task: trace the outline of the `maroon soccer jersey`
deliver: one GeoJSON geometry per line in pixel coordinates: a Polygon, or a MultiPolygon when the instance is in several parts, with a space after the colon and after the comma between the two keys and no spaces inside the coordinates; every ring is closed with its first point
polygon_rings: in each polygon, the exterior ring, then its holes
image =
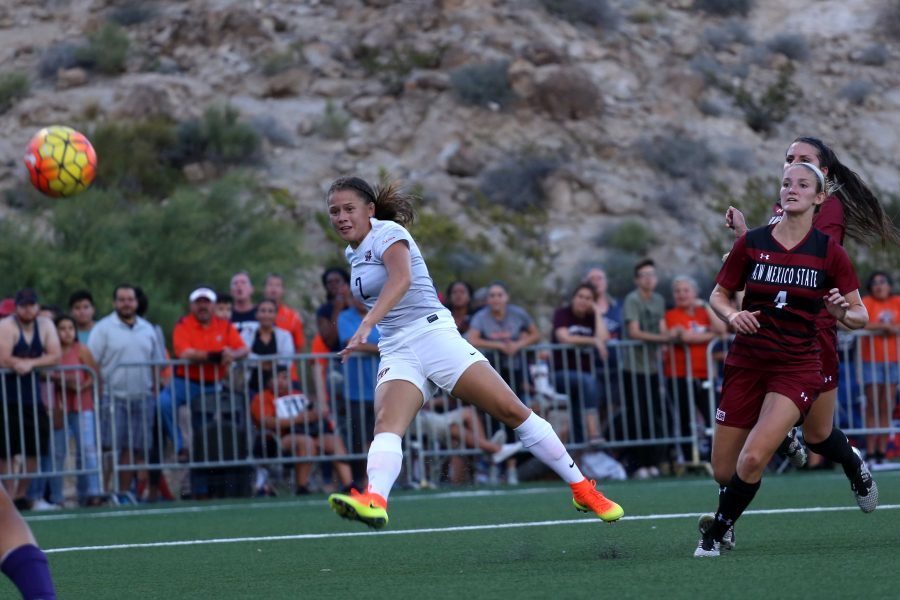
{"type": "Polygon", "coordinates": [[[759,312],[760,327],[756,334],[748,335],[737,333],[725,364],[758,369],[799,370],[822,369],[816,337],[816,316],[824,307],[823,298],[829,289],[836,287],[844,294],[859,289],[859,282],[845,250],[831,237],[815,228],[792,249],[785,249],[772,235],[773,225],[752,229],[736,241],[716,280],[723,288],[734,291],[745,288],[742,309],[759,312]]]}

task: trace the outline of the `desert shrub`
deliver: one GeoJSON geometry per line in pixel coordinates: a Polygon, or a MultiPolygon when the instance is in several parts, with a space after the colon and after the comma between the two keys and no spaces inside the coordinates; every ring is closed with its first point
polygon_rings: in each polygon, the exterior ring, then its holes
{"type": "Polygon", "coordinates": [[[138,0],[126,0],[112,7],[107,13],[107,20],[118,25],[125,27],[139,24],[147,21],[153,17],[154,12],[149,3],[138,0]]]}
{"type": "Polygon", "coordinates": [[[704,141],[693,139],[681,133],[671,133],[651,138],[644,138],[637,143],[638,154],[653,168],[677,179],[685,179],[697,190],[707,181],[709,172],[718,162],[717,156],[704,141]]]}
{"type": "Polygon", "coordinates": [[[435,69],[439,67],[446,49],[445,45],[437,45],[427,49],[419,49],[409,46],[395,47],[384,49],[360,46],[354,51],[354,57],[366,71],[368,75],[377,78],[384,86],[388,94],[399,96],[403,91],[405,82],[410,73],[416,69],[435,69]]]}
{"type": "Polygon", "coordinates": [[[638,255],[646,255],[653,247],[657,241],[655,234],[638,220],[630,219],[608,229],[603,236],[603,246],[638,255]]]}
{"type": "Polygon", "coordinates": [[[249,127],[271,143],[276,146],[289,147],[293,147],[295,142],[293,134],[289,128],[284,126],[278,119],[269,114],[262,114],[251,117],[248,122],[249,127]]]}
{"type": "Polygon", "coordinates": [[[839,97],[846,99],[850,104],[857,105],[862,105],[870,94],[875,90],[875,86],[870,82],[864,80],[856,79],[844,85],[838,93],[839,97]]]}
{"type": "Polygon", "coordinates": [[[347,131],[351,118],[344,110],[340,108],[332,101],[328,99],[323,114],[316,124],[316,129],[319,135],[328,139],[338,140],[346,138],[347,131]]]}
{"type": "Polygon", "coordinates": [[[504,60],[481,64],[465,65],[450,71],[450,81],[455,92],[464,102],[484,107],[494,104],[503,107],[510,103],[515,97],[509,82],[507,74],[509,63],[504,60]]]}
{"type": "Polygon", "coordinates": [[[538,107],[547,112],[554,118],[562,120],[569,119],[580,119],[596,115],[602,112],[604,107],[603,99],[599,89],[585,72],[579,69],[570,68],[557,70],[536,86],[534,100],[538,107]]]}
{"type": "Polygon", "coordinates": [[[695,0],[693,4],[694,9],[716,16],[736,16],[746,17],[752,9],[754,5],[753,0],[695,0]]]}
{"type": "Polygon", "coordinates": [[[584,24],[609,30],[614,29],[618,26],[619,16],[606,0],[541,0],[542,5],[548,12],[573,24],[584,24]]]}
{"type": "Polygon", "coordinates": [[[884,0],[883,6],[881,7],[878,21],[882,29],[886,35],[895,40],[900,40],[900,0],[884,0]]]}
{"type": "Polygon", "coordinates": [[[106,74],[114,74],[124,72],[130,44],[127,34],[118,26],[112,23],[107,23],[97,31],[89,35],[87,44],[76,49],[75,54],[77,61],[80,66],[106,74]]]}
{"type": "Polygon", "coordinates": [[[805,38],[798,34],[794,33],[782,33],[774,36],[766,41],[766,46],[771,52],[781,54],[792,60],[803,61],[807,59],[810,53],[809,46],[805,38]]]}
{"type": "Polygon", "coordinates": [[[714,117],[719,117],[726,113],[726,108],[722,103],[715,100],[715,99],[703,97],[696,102],[696,106],[701,113],[707,116],[714,117]]]}
{"type": "Polygon", "coordinates": [[[201,118],[182,122],[178,129],[178,142],[175,155],[176,164],[204,161],[208,161],[217,164],[242,164],[259,162],[260,156],[260,137],[253,127],[239,120],[239,111],[229,105],[208,107],[201,118]]]}
{"type": "Polygon", "coordinates": [[[751,34],[745,23],[737,19],[730,19],[720,26],[707,27],[704,31],[703,38],[707,44],[717,51],[721,51],[726,49],[735,44],[747,45],[752,43],[753,39],[751,34]]]}
{"type": "Polygon", "coordinates": [[[860,63],[871,66],[884,66],[888,61],[890,57],[890,52],[884,44],[876,43],[864,49],[861,53],[858,59],[860,63]]]}
{"type": "Polygon", "coordinates": [[[523,211],[543,208],[546,200],[542,184],[544,179],[561,165],[558,158],[525,155],[515,158],[484,172],[479,183],[479,193],[487,203],[511,211],[523,211]]]}
{"type": "Polygon", "coordinates": [[[2,114],[11,108],[16,101],[28,95],[30,87],[28,78],[24,73],[16,72],[8,72],[6,73],[0,73],[0,114],[2,114]]]}
{"type": "Polygon", "coordinates": [[[43,52],[39,61],[38,70],[41,77],[46,78],[50,78],[55,77],[59,69],[68,69],[78,66],[79,62],[77,54],[80,46],[72,42],[60,42],[50,46],[43,52]]]}
{"type": "Polygon", "coordinates": [[[107,122],[100,125],[89,135],[99,157],[95,186],[106,189],[117,190],[126,197],[147,196],[153,198],[167,197],[183,179],[181,172],[173,159],[177,142],[177,127],[175,123],[160,119],[133,122],[107,122]]]}

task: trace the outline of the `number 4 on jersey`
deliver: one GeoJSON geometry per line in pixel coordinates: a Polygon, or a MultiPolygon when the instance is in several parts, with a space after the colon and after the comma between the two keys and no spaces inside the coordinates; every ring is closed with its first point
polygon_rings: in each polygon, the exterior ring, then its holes
{"type": "Polygon", "coordinates": [[[787,305],[787,291],[783,290],[777,293],[774,300],[775,306],[776,308],[781,309],[787,305]]]}

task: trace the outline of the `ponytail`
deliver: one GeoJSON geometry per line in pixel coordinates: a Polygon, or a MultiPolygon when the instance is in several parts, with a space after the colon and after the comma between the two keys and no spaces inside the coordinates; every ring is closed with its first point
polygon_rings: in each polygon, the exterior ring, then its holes
{"type": "Polygon", "coordinates": [[[343,177],[334,181],[329,189],[326,197],[330,197],[334,192],[342,190],[353,190],[368,204],[375,204],[374,218],[393,221],[405,227],[413,223],[415,219],[414,203],[418,198],[415,194],[404,192],[401,188],[399,182],[393,181],[379,184],[374,190],[364,179],[356,177],[343,177]]]}
{"type": "Polygon", "coordinates": [[[845,224],[847,235],[864,244],[879,238],[882,243],[890,243],[900,246],[900,234],[876,196],[859,175],[840,162],[833,150],[820,139],[809,136],[802,136],[795,139],[794,143],[799,142],[806,143],[816,148],[820,167],[827,169],[828,193],[835,196],[841,202],[845,215],[845,224]]]}

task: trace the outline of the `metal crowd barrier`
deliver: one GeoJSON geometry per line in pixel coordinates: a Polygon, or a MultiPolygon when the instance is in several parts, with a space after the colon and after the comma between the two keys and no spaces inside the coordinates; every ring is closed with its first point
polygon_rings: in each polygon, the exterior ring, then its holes
{"type": "Polygon", "coordinates": [[[0,369],[0,435],[0,480],[7,480],[7,486],[31,483],[27,496],[34,501],[48,494],[52,501],[62,502],[63,498],[63,477],[74,477],[78,479],[77,491],[81,501],[105,494],[98,450],[100,446],[97,405],[99,386],[97,375],[88,367],[75,364],[36,369],[22,376],[10,369],[0,369]]]}
{"type": "MultiPolygon", "coordinates": [[[[374,425],[374,386],[379,363],[376,355],[354,355],[343,365],[336,354],[299,354],[246,359],[230,366],[220,378],[189,380],[171,375],[176,368],[191,366],[187,361],[176,360],[120,365],[106,376],[129,390],[101,384],[88,367],[65,366],[43,369],[22,378],[8,369],[0,370],[3,404],[0,479],[82,477],[79,495],[87,494],[87,478],[93,478],[91,490],[123,492],[122,486],[137,473],[148,471],[151,486],[162,471],[186,476],[181,489],[196,495],[250,495],[266,476],[298,478],[316,464],[331,463],[334,480],[351,465],[354,481],[361,479],[374,425]],[[39,433],[39,418],[24,419],[28,403],[44,405],[48,423],[67,424],[36,444],[35,460],[24,460],[24,433],[39,433]],[[260,396],[268,386],[276,413],[298,420],[293,426],[276,429],[252,417],[266,407],[260,396]],[[85,429],[94,445],[73,443],[85,429]],[[91,447],[104,454],[106,461],[91,459],[91,447]],[[87,396],[93,402],[94,412],[84,410],[87,396]],[[304,411],[304,402],[318,408],[312,412],[304,411]],[[288,466],[295,466],[294,475],[283,474],[288,466]]],[[[706,346],[707,378],[694,378],[690,351],[683,353],[685,377],[665,377],[677,371],[675,345],[614,341],[608,344],[609,358],[601,361],[594,348],[554,344],[537,344],[511,356],[498,352],[484,353],[524,403],[549,420],[570,450],[589,452],[599,449],[626,456],[698,466],[707,460],[724,359],[730,339],[715,339],[706,346]]],[[[405,442],[405,467],[400,483],[412,484],[440,479],[445,462],[456,457],[492,464],[489,448],[515,440],[513,432],[484,413],[444,395],[431,399],[409,429],[405,442]]],[[[898,430],[891,414],[896,406],[897,363],[863,363],[863,349],[898,341],[858,331],[841,337],[842,368],[835,421],[849,436],[892,435],[898,430]],[[874,403],[866,419],[866,392],[887,401],[874,403]]]]}

